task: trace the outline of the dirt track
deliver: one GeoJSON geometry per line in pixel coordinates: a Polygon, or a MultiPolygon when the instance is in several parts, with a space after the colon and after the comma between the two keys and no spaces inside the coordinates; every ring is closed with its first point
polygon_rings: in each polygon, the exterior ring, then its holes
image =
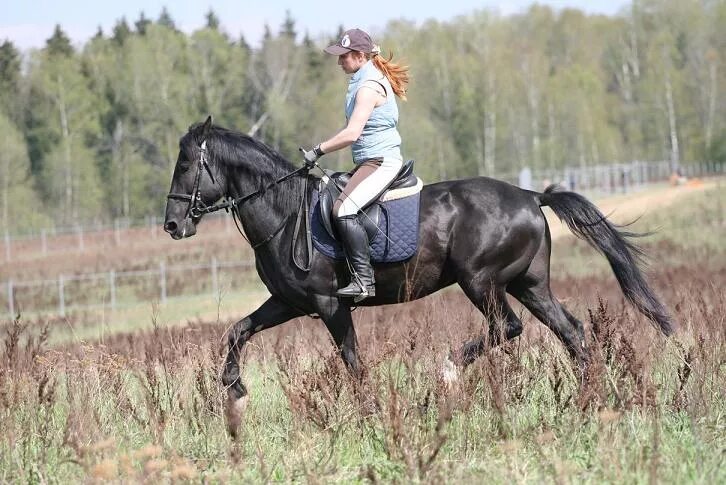
{"type": "MultiPolygon", "coordinates": [[[[662,209],[680,200],[685,196],[717,187],[724,184],[724,178],[713,178],[704,180],[693,180],[682,186],[665,186],[654,189],[645,190],[641,193],[630,193],[599,199],[592,199],[598,208],[612,220],[619,223],[625,223],[656,210],[662,209]]],[[[561,223],[549,208],[545,208],[544,211],[550,226],[553,239],[572,234],[565,225],[561,223]]]]}

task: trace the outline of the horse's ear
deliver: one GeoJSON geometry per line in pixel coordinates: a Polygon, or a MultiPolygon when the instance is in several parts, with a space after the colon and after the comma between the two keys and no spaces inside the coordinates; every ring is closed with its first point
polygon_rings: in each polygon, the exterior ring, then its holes
{"type": "Polygon", "coordinates": [[[213,116],[209,115],[204,123],[203,127],[202,128],[202,140],[205,140],[209,134],[211,130],[212,124],[212,117],[213,116]]]}

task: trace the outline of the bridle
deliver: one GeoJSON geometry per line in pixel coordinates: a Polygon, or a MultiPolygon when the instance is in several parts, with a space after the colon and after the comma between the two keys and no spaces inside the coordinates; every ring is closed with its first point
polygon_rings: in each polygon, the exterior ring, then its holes
{"type": "Polygon", "coordinates": [[[270,242],[287,224],[292,217],[292,214],[284,219],[277,229],[263,240],[253,244],[244,233],[242,229],[239,208],[242,204],[262,195],[268,190],[300,173],[304,173],[305,181],[302,197],[296,220],[292,243],[292,255],[295,265],[300,269],[306,272],[310,270],[311,264],[312,246],[309,216],[309,204],[307,193],[309,168],[305,165],[281,177],[262,188],[244,196],[235,198],[227,197],[222,201],[209,206],[204,203],[201,196],[200,185],[203,167],[209,176],[213,185],[217,184],[208,162],[206,140],[200,144],[200,154],[191,194],[184,194],[171,192],[167,195],[167,199],[189,201],[185,214],[185,220],[189,218],[199,218],[206,214],[222,210],[232,213],[233,219],[239,232],[254,250],[270,242]],[[299,263],[295,254],[295,243],[300,230],[302,217],[305,218],[307,250],[307,264],[299,263]]]}
{"type": "Polygon", "coordinates": [[[216,185],[216,182],[209,165],[207,157],[206,140],[204,140],[200,146],[200,157],[197,165],[197,169],[191,194],[183,194],[170,192],[167,196],[167,199],[185,200],[189,200],[185,215],[185,219],[190,217],[194,218],[198,218],[207,213],[216,211],[213,206],[207,206],[202,200],[200,190],[200,186],[202,171],[202,166],[209,175],[212,183],[216,185]]]}

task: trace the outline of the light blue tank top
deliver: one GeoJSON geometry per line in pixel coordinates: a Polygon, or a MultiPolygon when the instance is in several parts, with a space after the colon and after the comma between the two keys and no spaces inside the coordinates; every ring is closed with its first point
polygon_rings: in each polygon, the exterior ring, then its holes
{"type": "Polygon", "coordinates": [[[388,80],[375,66],[370,59],[350,79],[346,97],[345,108],[346,121],[350,119],[355,105],[355,97],[359,88],[367,81],[372,80],[381,84],[386,90],[386,102],[380,106],[374,108],[359,137],[352,145],[352,154],[354,163],[359,164],[368,159],[382,157],[390,157],[402,160],[400,149],[401,137],[396,127],[399,114],[394,92],[388,80]]]}

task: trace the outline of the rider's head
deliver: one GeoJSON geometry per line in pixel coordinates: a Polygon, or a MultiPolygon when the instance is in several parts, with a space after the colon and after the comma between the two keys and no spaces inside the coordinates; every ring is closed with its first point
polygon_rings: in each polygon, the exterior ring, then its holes
{"type": "Polygon", "coordinates": [[[365,31],[355,28],[345,32],[337,42],[324,49],[326,53],[338,56],[338,63],[346,74],[352,74],[356,72],[370,59],[377,69],[387,77],[395,94],[405,101],[406,97],[406,87],[409,80],[408,67],[391,62],[393,54],[387,59],[380,54],[380,46],[374,44],[369,35],[365,31]]]}
{"type": "Polygon", "coordinates": [[[338,41],[323,50],[327,53],[338,56],[338,63],[347,74],[351,74],[356,72],[372,57],[379,53],[380,48],[373,43],[369,35],[364,31],[356,28],[346,31],[338,41]]]}

